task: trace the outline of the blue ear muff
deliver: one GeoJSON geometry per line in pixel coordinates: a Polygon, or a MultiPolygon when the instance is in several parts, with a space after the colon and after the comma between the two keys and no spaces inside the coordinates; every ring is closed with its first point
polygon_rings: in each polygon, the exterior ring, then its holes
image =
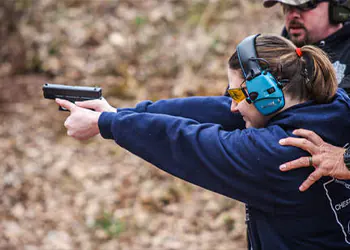
{"type": "Polygon", "coordinates": [[[268,72],[264,72],[251,80],[246,81],[247,90],[249,94],[249,101],[253,103],[259,112],[264,115],[269,115],[274,113],[283,108],[285,104],[284,97],[283,93],[281,89],[281,84],[276,82],[275,78],[268,72]]]}
{"type": "Polygon", "coordinates": [[[245,99],[249,103],[253,103],[259,112],[264,115],[269,115],[274,113],[283,108],[285,104],[284,96],[282,90],[282,84],[275,79],[273,75],[269,72],[260,68],[259,61],[266,61],[262,58],[257,58],[256,54],[255,45],[255,38],[261,34],[246,37],[238,46],[237,51],[238,57],[241,67],[246,80],[246,84],[248,93],[248,97],[245,99]]]}

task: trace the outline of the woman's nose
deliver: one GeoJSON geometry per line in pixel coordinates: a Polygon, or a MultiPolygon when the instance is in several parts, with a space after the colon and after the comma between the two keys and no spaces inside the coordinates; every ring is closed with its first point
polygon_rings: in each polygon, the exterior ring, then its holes
{"type": "Polygon", "coordinates": [[[238,106],[236,102],[233,100],[232,99],[231,108],[231,112],[234,113],[239,112],[238,108],[236,107],[238,106]]]}

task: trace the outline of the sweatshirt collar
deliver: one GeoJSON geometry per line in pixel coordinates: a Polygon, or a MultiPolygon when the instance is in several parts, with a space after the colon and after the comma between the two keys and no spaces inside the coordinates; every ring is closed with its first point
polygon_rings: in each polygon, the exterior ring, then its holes
{"type": "MultiPolygon", "coordinates": [[[[334,112],[334,108],[337,107],[337,109],[344,109],[346,107],[341,108],[342,103],[346,103],[348,113],[350,110],[350,100],[348,96],[344,90],[338,89],[335,95],[333,100],[329,103],[321,104],[317,104],[312,100],[301,103],[288,108],[287,109],[271,118],[266,126],[276,125],[280,125],[284,124],[285,126],[289,126],[289,125],[293,126],[293,121],[298,120],[303,120],[304,124],[306,122],[314,122],[314,120],[320,120],[324,119],[326,113],[333,109],[334,112]],[[307,121],[305,119],[306,115],[308,117],[307,121]],[[296,119],[295,116],[300,117],[296,119]],[[312,117],[312,119],[308,118],[312,117]]],[[[346,113],[345,109],[344,112],[346,113]]]]}

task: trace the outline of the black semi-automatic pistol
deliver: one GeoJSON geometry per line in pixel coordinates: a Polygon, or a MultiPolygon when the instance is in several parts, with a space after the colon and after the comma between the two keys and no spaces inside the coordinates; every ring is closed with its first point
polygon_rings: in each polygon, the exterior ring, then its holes
{"type": "MultiPolygon", "coordinates": [[[[97,99],[101,99],[102,97],[102,89],[98,87],[73,86],[55,84],[45,83],[43,86],[43,92],[44,98],[49,99],[57,99],[55,98],[64,99],[70,101],[74,103],[77,101],[83,101],[97,99]]],[[[59,110],[63,111],[67,111],[65,108],[59,107],[59,110]]]]}

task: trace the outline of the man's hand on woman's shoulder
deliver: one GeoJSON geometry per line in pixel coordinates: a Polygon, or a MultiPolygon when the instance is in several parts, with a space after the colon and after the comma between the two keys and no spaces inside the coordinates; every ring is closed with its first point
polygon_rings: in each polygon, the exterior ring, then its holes
{"type": "Polygon", "coordinates": [[[304,157],[285,163],[280,166],[280,171],[287,171],[298,168],[305,167],[312,165],[315,169],[302,184],[299,188],[300,191],[305,191],[313,184],[323,176],[330,176],[339,179],[350,179],[350,172],[344,162],[344,156],[345,148],[337,147],[323,141],[322,138],[312,131],[304,129],[297,129],[292,133],[303,138],[296,138],[290,137],[280,140],[279,143],[284,146],[293,146],[298,147],[310,153],[311,157],[304,157]]]}

